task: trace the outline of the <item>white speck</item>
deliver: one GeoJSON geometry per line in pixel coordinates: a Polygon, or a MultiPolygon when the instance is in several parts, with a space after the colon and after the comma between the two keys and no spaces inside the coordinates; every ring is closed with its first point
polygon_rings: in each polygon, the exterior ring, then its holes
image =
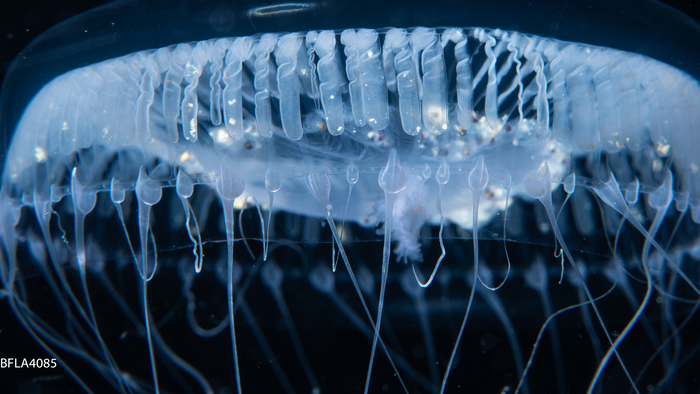
{"type": "Polygon", "coordinates": [[[373,55],[373,50],[372,52],[371,50],[367,52],[368,57],[372,57],[373,55]]]}
{"type": "Polygon", "coordinates": [[[223,127],[222,128],[218,128],[214,134],[217,142],[223,144],[228,142],[232,139],[231,138],[223,127]]]}
{"type": "Polygon", "coordinates": [[[35,157],[37,162],[40,163],[45,161],[47,157],[46,153],[42,148],[38,147],[36,147],[35,150],[35,157]]]}
{"type": "Polygon", "coordinates": [[[335,97],[336,96],[332,95],[331,94],[330,99],[334,99],[335,97]]]}
{"type": "Polygon", "coordinates": [[[228,124],[229,123],[231,125],[235,125],[236,123],[235,119],[233,118],[229,118],[228,124]]]}

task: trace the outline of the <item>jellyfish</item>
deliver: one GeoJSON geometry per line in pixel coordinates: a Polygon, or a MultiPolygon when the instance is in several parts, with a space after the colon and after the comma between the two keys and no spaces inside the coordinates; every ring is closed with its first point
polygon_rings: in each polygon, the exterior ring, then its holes
{"type": "Polygon", "coordinates": [[[529,2],[408,4],[208,2],[201,4],[121,1],[103,6],[59,25],[31,44],[9,69],[0,98],[4,144],[0,206],[0,294],[9,317],[38,347],[8,355],[2,362],[22,371],[11,379],[19,387],[128,392],[455,392],[681,392],[696,389],[698,270],[700,88],[697,50],[698,24],[662,5],[644,2],[645,9],[632,11],[624,2],[605,4],[529,2]],[[654,35],[643,20],[654,15],[654,35]]]}

